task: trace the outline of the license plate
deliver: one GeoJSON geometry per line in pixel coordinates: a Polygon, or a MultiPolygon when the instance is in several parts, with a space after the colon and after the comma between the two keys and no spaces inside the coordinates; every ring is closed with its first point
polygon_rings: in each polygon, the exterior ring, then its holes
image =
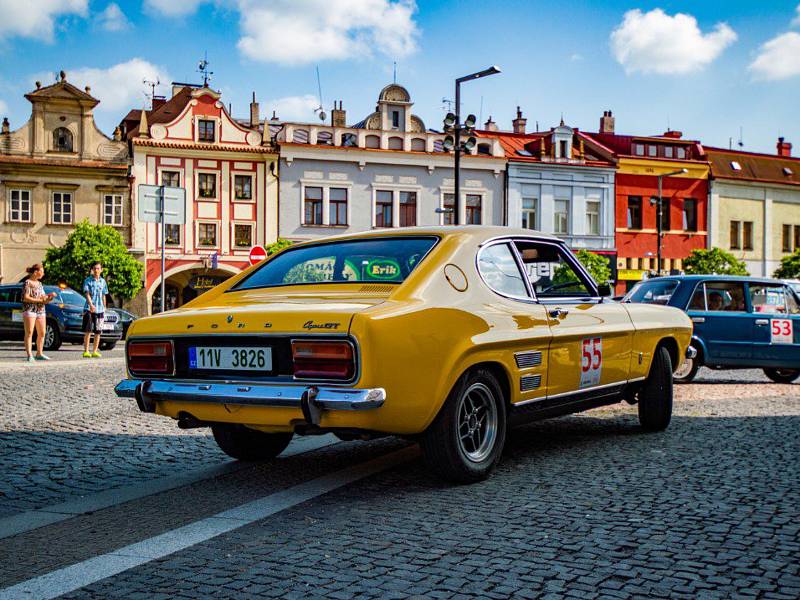
{"type": "Polygon", "coordinates": [[[189,369],[248,370],[272,370],[272,363],[271,348],[265,347],[189,347],[189,369]]]}
{"type": "Polygon", "coordinates": [[[102,330],[105,331],[113,331],[115,327],[115,323],[111,322],[104,322],[102,325],[102,330]]]}

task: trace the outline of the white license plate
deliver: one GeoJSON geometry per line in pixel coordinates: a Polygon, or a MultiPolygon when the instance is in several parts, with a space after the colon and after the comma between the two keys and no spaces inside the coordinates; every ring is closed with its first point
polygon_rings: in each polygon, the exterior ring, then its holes
{"type": "Polygon", "coordinates": [[[113,331],[115,327],[115,323],[111,322],[104,322],[102,325],[102,330],[105,331],[113,331]]]}
{"type": "Polygon", "coordinates": [[[272,370],[272,363],[271,348],[265,347],[189,347],[189,369],[196,369],[246,370],[272,370]]]}

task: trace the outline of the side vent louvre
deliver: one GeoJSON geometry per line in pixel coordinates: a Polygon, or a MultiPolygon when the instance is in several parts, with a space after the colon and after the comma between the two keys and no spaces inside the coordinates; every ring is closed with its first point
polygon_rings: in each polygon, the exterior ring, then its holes
{"type": "Polygon", "coordinates": [[[359,289],[359,293],[390,293],[395,287],[391,285],[368,284],[363,286],[359,289]]]}
{"type": "Polygon", "coordinates": [[[525,351],[523,352],[519,352],[515,354],[515,359],[518,369],[528,368],[541,365],[542,361],[542,353],[539,351],[525,351]]]}
{"type": "Polygon", "coordinates": [[[520,378],[520,391],[525,392],[533,390],[539,388],[541,384],[541,377],[540,373],[535,375],[525,375],[520,378]]]}

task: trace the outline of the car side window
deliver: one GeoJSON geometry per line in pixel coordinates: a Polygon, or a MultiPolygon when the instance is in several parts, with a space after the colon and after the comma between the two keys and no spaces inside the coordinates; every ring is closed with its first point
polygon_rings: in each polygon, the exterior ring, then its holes
{"type": "Polygon", "coordinates": [[[697,287],[692,297],[691,301],[689,305],[688,310],[696,310],[703,311],[707,310],[705,299],[705,291],[704,284],[700,283],[697,287]]]}
{"type": "Polygon", "coordinates": [[[520,255],[528,278],[537,298],[557,298],[593,295],[593,287],[582,272],[578,271],[567,258],[564,251],[556,245],[531,242],[515,242],[520,255]]]}
{"type": "Polygon", "coordinates": [[[784,286],[780,285],[758,284],[750,284],[749,288],[752,307],[754,312],[759,313],[787,313],[787,295],[784,286]]]}
{"type": "Polygon", "coordinates": [[[800,314],[800,305],[797,298],[791,291],[787,289],[786,292],[787,309],[789,314],[800,314]]]}
{"type": "Polygon", "coordinates": [[[478,266],[479,272],[485,283],[493,290],[503,295],[519,297],[528,297],[527,289],[513,254],[508,244],[496,244],[483,249],[480,253],[478,259],[478,266]]]}
{"type": "Polygon", "coordinates": [[[9,289],[0,289],[0,302],[11,302],[11,290],[9,289]]]}
{"type": "Polygon", "coordinates": [[[0,302],[16,303],[20,303],[21,299],[20,288],[14,287],[9,287],[11,288],[0,289],[0,302]]]}
{"type": "Polygon", "coordinates": [[[739,282],[715,282],[705,282],[706,300],[707,310],[713,312],[746,312],[744,284],[739,282]]]}

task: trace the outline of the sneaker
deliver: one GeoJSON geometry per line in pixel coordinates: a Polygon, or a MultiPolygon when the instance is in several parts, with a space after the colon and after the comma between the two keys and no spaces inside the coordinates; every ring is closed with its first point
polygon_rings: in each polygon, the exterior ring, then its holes
{"type": "Polygon", "coordinates": [[[35,356],[35,360],[44,361],[48,361],[51,359],[45,355],[41,354],[42,355],[37,355],[35,356]]]}
{"type": "Polygon", "coordinates": [[[100,352],[94,352],[90,355],[94,358],[101,358],[102,356],[100,352]]]}
{"type": "Polygon", "coordinates": [[[90,358],[92,357],[92,353],[87,351],[86,351],[81,355],[85,358],[90,358]]]}
{"type": "Polygon", "coordinates": [[[31,355],[29,355],[25,361],[25,362],[30,363],[36,362],[33,356],[31,355]]]}

